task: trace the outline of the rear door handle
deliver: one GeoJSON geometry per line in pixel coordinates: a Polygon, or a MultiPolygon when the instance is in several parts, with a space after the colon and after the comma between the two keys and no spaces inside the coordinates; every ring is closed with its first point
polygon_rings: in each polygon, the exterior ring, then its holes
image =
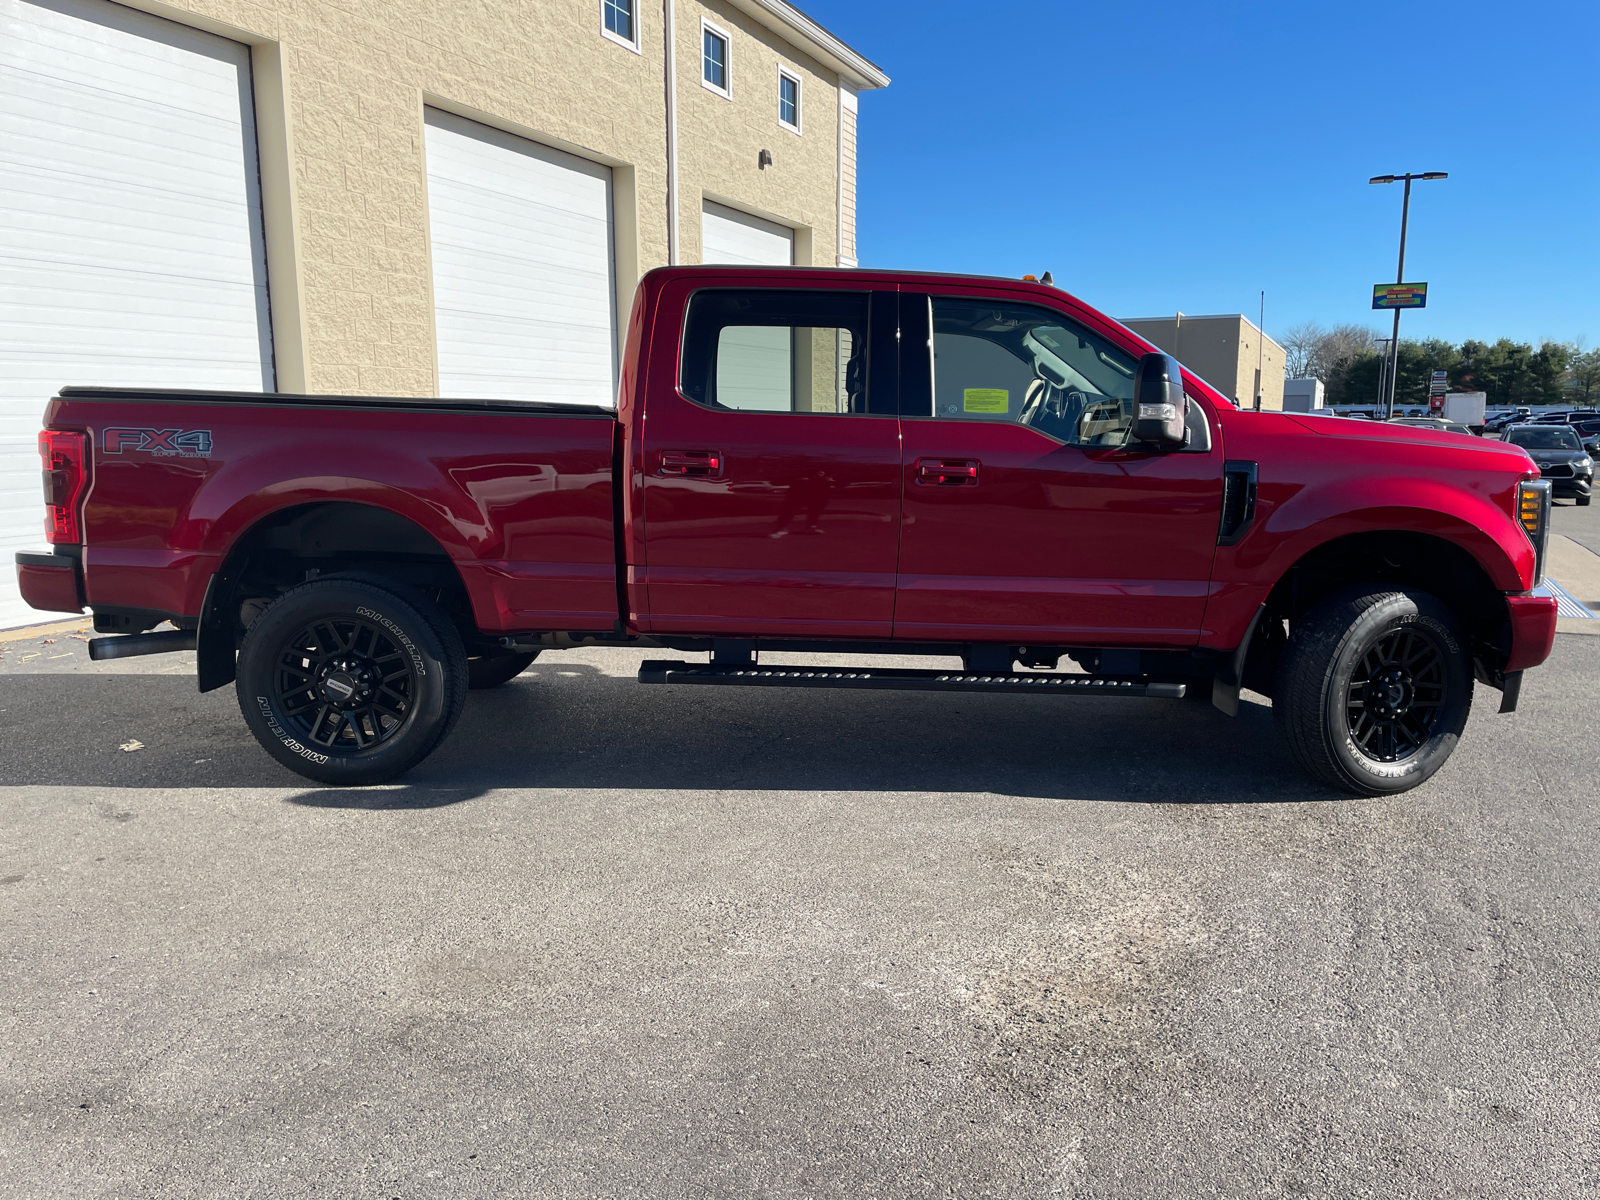
{"type": "Polygon", "coordinates": [[[962,486],[977,486],[979,482],[979,472],[981,464],[978,460],[965,460],[930,458],[921,458],[916,463],[915,482],[922,485],[947,487],[962,486]]]}
{"type": "Polygon", "coordinates": [[[705,450],[662,450],[660,454],[657,474],[662,476],[679,477],[712,478],[721,476],[725,461],[720,452],[705,450]]]}

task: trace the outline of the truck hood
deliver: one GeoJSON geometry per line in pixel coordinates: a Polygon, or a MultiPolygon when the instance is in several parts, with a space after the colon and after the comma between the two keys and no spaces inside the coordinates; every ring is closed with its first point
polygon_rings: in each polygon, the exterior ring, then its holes
{"type": "Polygon", "coordinates": [[[1392,446],[1403,444],[1459,455],[1465,453],[1484,456],[1486,465],[1498,470],[1513,469],[1519,461],[1527,469],[1533,462],[1526,450],[1499,441],[1434,429],[1343,418],[1306,416],[1302,414],[1283,414],[1288,419],[1318,435],[1386,443],[1392,446]]]}

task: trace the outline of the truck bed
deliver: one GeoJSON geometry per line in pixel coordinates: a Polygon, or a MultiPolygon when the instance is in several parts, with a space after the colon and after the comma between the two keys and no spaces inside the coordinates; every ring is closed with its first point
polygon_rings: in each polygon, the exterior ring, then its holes
{"type": "MultiPolygon", "coordinates": [[[[90,490],[84,504],[84,589],[88,604],[194,616],[200,613],[207,583],[238,536],[269,518],[290,521],[298,510],[328,505],[366,505],[398,515],[416,526],[459,571],[481,630],[612,629],[618,615],[612,485],[616,426],[612,410],[593,406],[491,400],[297,395],[165,389],[65,388],[48,409],[47,425],[91,434],[90,490]]],[[[315,526],[295,532],[315,553],[315,526]]]]}

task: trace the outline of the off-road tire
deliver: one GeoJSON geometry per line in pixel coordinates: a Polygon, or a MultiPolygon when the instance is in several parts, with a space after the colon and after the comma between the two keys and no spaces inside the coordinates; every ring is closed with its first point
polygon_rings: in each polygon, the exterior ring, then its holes
{"type": "Polygon", "coordinates": [[[461,637],[449,620],[426,598],[402,586],[384,587],[362,580],[313,580],[284,594],[262,612],[245,635],[238,659],[236,693],[247,725],[269,755],[296,773],[320,783],[344,786],[373,784],[396,778],[428,756],[451,731],[463,707],[467,686],[467,663],[461,637]]]}
{"type": "Polygon", "coordinates": [[[497,687],[516,677],[530,666],[538,656],[539,650],[532,653],[508,653],[469,658],[467,664],[469,690],[482,690],[497,687]]]}
{"type": "Polygon", "coordinates": [[[1347,793],[1365,796],[1391,795],[1420,785],[1439,769],[1454,750],[1469,714],[1473,691],[1473,666],[1452,614],[1438,599],[1424,592],[1364,585],[1345,589],[1324,599],[1293,625],[1277,671],[1273,704],[1276,725],[1292,757],[1313,779],[1347,793]]]}

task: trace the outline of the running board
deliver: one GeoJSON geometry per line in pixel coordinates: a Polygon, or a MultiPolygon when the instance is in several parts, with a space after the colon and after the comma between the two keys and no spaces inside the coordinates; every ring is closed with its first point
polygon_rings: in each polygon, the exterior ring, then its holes
{"type": "Polygon", "coordinates": [[[1112,678],[1066,675],[867,668],[770,667],[721,665],[655,660],[641,663],[638,678],[641,683],[924,691],[979,692],[1182,699],[1186,693],[1186,684],[1152,681],[1142,678],[1112,678]]]}

